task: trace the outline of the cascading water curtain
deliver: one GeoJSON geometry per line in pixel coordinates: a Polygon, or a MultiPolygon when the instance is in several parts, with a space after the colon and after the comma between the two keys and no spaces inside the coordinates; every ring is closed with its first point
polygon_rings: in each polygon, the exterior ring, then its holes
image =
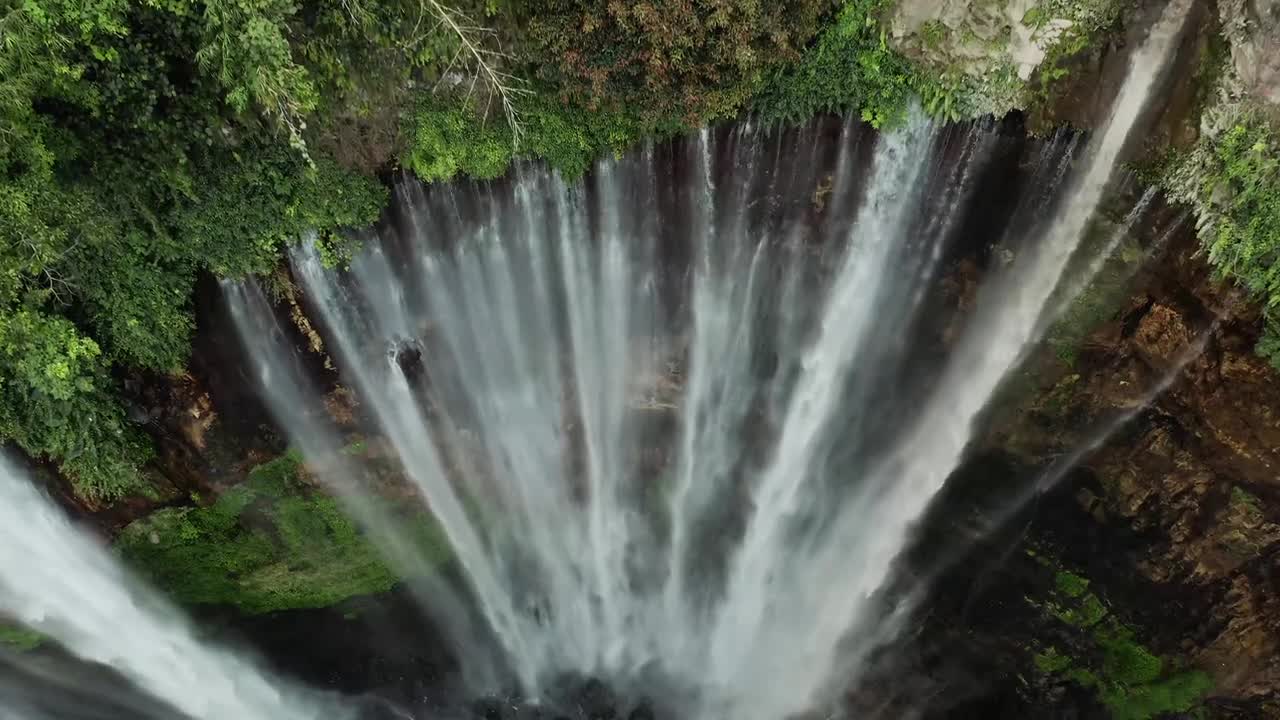
{"type": "MultiPolygon", "coordinates": [[[[185,717],[206,720],[237,718],[247,720],[341,720],[354,717],[352,711],[275,680],[228,651],[202,642],[179,612],[132,577],[102,545],[78,529],[6,459],[0,455],[0,607],[6,616],[48,636],[79,658],[109,666],[142,691],[164,703],[166,710],[155,709],[155,715],[145,715],[136,702],[130,704],[131,717],[173,717],[175,709],[185,717]]],[[[72,704],[63,702],[58,693],[27,693],[11,687],[0,699],[0,718],[9,713],[25,720],[47,720],[78,716],[72,704]],[[60,713],[45,707],[51,703],[60,713]]],[[[91,697],[84,702],[92,708],[106,703],[107,697],[91,697]]],[[[102,683],[102,688],[120,692],[112,683],[102,683]]]]}
{"type": "Polygon", "coordinates": [[[340,443],[269,304],[253,284],[228,283],[225,292],[271,408],[297,445],[444,622],[473,682],[490,687],[511,676],[524,694],[537,697],[566,672],[662,686],[688,717],[776,720],[823,702],[856,676],[871,650],[892,640],[905,613],[879,594],[912,527],[962,457],[975,418],[1049,318],[1080,288],[1062,277],[1179,30],[1187,8],[1178,1],[1138,51],[1109,121],[1083,148],[1066,139],[1044,144],[1032,187],[1005,237],[980,238],[1008,249],[1014,260],[985,283],[945,361],[920,372],[917,342],[930,331],[928,294],[950,244],[966,222],[976,181],[1003,141],[992,125],[939,129],[915,113],[900,127],[877,136],[849,120],[784,131],[741,125],[598,163],[588,179],[572,184],[537,166],[520,166],[503,182],[426,187],[406,178],[396,184],[396,208],[345,273],[327,269],[307,242],[291,254],[292,271],[329,352],[451,544],[463,582],[452,586],[432,573],[336,449],[340,443]]]}

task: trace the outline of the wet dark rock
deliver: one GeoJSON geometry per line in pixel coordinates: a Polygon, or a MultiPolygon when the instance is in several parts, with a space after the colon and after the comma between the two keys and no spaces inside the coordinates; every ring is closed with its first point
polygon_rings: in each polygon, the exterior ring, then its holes
{"type": "Polygon", "coordinates": [[[402,340],[393,345],[389,351],[394,360],[411,384],[414,384],[424,371],[422,348],[418,342],[413,340],[402,340]]]}

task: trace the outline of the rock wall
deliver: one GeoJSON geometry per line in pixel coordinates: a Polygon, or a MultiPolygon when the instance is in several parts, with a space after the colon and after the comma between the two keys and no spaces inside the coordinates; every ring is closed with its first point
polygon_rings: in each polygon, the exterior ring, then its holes
{"type": "Polygon", "coordinates": [[[1220,0],[1219,4],[1224,33],[1230,41],[1232,63],[1245,93],[1280,107],[1280,0],[1220,0]]]}
{"type": "MultiPolygon", "coordinates": [[[[1010,453],[1027,466],[1027,478],[1052,478],[1052,461],[1099,439],[1109,424],[1131,412],[1190,349],[1203,340],[1205,347],[1159,399],[1112,433],[1048,498],[1076,507],[1045,509],[1050,513],[1072,512],[1098,536],[1116,538],[1112,563],[1092,564],[1098,589],[1130,617],[1156,619],[1146,630],[1152,640],[1213,677],[1213,695],[1249,706],[1260,717],[1280,717],[1269,704],[1280,689],[1280,487],[1275,470],[1280,460],[1280,373],[1250,352],[1259,332],[1256,312],[1231,289],[1218,286],[1194,250],[1196,241],[1189,227],[1157,264],[1143,271],[1128,305],[1088,335],[1074,364],[1043,373],[1041,382],[1022,404],[997,414],[984,447],[1010,453]],[[1140,591],[1172,599],[1184,614],[1176,624],[1163,625],[1162,614],[1143,607],[1149,598],[1129,593],[1140,591]],[[1146,581],[1135,589],[1128,574],[1146,581]]],[[[1042,369],[1055,363],[1042,359],[1042,369]]]]}

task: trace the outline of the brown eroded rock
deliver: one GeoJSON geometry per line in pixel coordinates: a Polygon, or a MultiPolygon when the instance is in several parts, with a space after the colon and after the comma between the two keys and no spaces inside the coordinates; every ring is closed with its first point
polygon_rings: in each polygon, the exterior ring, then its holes
{"type": "Polygon", "coordinates": [[[1192,341],[1192,335],[1182,315],[1168,306],[1155,304],[1142,316],[1132,340],[1134,348],[1144,362],[1155,368],[1168,369],[1177,364],[1178,356],[1188,348],[1192,341]]]}

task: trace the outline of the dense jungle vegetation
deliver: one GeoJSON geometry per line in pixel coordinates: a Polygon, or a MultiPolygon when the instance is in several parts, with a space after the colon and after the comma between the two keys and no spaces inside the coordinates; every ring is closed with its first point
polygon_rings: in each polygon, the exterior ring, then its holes
{"type": "MultiPolygon", "coordinates": [[[[750,111],[766,123],[801,120],[823,111],[856,112],[876,126],[896,121],[917,94],[934,115],[955,119],[967,79],[922,70],[888,45],[882,14],[893,0],[637,0],[105,0],[0,0],[0,438],[58,466],[80,495],[98,504],[147,489],[151,442],[118,399],[118,380],[132,371],[181,372],[194,330],[192,296],[197,276],[265,273],[277,265],[282,247],[312,229],[335,262],[352,248],[342,229],[375,220],[387,197],[379,175],[403,167],[428,180],[501,175],[516,156],[542,158],[568,176],[580,175],[601,152],[620,151],[641,138],[674,133],[750,111]]],[[[1272,260],[1276,244],[1278,176],[1272,138],[1229,133],[1221,143],[1222,182],[1240,186],[1213,245],[1214,258],[1266,297],[1280,298],[1272,260]]]]}

